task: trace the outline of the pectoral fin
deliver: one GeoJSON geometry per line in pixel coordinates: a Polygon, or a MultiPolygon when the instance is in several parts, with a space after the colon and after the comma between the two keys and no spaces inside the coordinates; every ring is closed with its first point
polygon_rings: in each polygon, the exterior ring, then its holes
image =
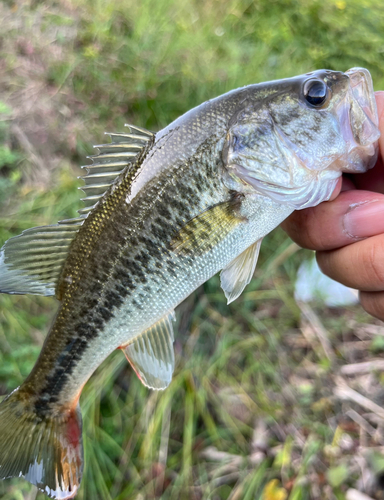
{"type": "Polygon", "coordinates": [[[171,382],[174,369],[174,352],[173,348],[174,336],[172,322],[174,318],[174,311],[163,318],[132,341],[120,347],[124,353],[137,375],[144,385],[152,389],[159,390],[165,389],[171,382]]]}
{"type": "Polygon", "coordinates": [[[228,305],[230,303],[240,296],[245,287],[252,279],[258,259],[262,239],[262,237],[240,254],[223,269],[220,276],[221,286],[224,292],[228,302],[228,305]]]}
{"type": "Polygon", "coordinates": [[[214,206],[208,209],[192,219],[184,226],[181,229],[171,242],[172,249],[177,253],[192,253],[195,255],[201,255],[213,248],[240,223],[245,220],[239,213],[242,197],[242,195],[236,195],[230,200],[214,206]]]}

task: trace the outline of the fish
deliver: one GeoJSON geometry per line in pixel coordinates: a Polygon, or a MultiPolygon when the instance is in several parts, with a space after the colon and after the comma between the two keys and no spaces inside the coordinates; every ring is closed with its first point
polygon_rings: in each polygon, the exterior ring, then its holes
{"type": "Polygon", "coordinates": [[[345,72],[320,70],[291,78],[245,86],[208,101],[187,112],[157,134],[129,124],[126,132],[109,134],[111,142],[98,146],[84,177],[85,204],[78,217],[48,226],[29,229],[7,241],[0,251],[0,291],[9,294],[38,294],[57,297],[59,307],[36,364],[25,381],[0,403],[0,478],[23,477],[52,499],[72,499],[79,490],[83,467],[82,424],[79,400],[82,388],[95,370],[109,354],[120,348],[144,385],[155,390],[163,390],[170,384],[174,367],[174,308],[203,283],[220,271],[221,286],[229,303],[238,298],[254,274],[262,239],[294,211],[314,206],[329,199],[343,173],[363,173],[375,164],[378,152],[378,118],[371,75],[365,68],[353,68],[345,72]]]}

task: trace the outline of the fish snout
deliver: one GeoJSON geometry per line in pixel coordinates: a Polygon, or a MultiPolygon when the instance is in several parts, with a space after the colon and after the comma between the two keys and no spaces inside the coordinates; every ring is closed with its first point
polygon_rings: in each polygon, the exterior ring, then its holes
{"type": "MultiPolygon", "coordinates": [[[[363,111],[366,119],[372,124],[372,130],[370,130],[371,136],[372,134],[371,142],[375,142],[378,138],[380,134],[378,130],[378,116],[376,103],[373,86],[372,78],[368,69],[356,67],[349,70],[345,73],[349,77],[350,91],[354,99],[363,111]]],[[[364,143],[364,138],[362,136],[363,141],[364,143]]]]}
{"type": "Polygon", "coordinates": [[[378,126],[378,116],[371,75],[367,69],[363,68],[352,68],[345,73],[349,79],[349,86],[345,101],[343,105],[344,109],[343,114],[348,116],[347,123],[342,124],[343,130],[343,134],[348,144],[347,162],[344,171],[349,172],[357,173],[366,171],[374,166],[376,162],[378,154],[378,140],[380,136],[380,132],[378,126]]]}

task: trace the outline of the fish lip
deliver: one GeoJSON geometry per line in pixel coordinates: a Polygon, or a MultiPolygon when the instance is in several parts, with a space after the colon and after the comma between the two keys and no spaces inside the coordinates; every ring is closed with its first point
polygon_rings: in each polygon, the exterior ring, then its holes
{"type": "Polygon", "coordinates": [[[360,105],[372,122],[378,127],[379,123],[378,113],[375,98],[372,78],[370,72],[365,68],[359,67],[355,67],[346,71],[345,73],[349,78],[350,88],[354,97],[360,105]]]}
{"type": "Polygon", "coordinates": [[[338,115],[341,125],[341,132],[347,147],[345,152],[338,158],[335,158],[333,164],[328,167],[333,168],[337,168],[347,173],[363,173],[375,166],[378,155],[378,140],[380,136],[378,115],[372,79],[368,69],[357,67],[344,72],[348,79],[348,86],[347,91],[343,99],[336,108],[336,114],[338,115]]]}

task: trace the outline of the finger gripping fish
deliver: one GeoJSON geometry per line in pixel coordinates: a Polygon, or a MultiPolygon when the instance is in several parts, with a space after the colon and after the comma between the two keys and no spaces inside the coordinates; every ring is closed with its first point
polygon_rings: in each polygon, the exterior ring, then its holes
{"type": "Polygon", "coordinates": [[[93,372],[114,349],[121,348],[143,384],[154,389],[164,389],[171,381],[174,364],[172,321],[175,307],[194,290],[221,270],[221,284],[229,303],[237,298],[251,279],[255,268],[262,238],[295,210],[317,205],[330,197],[342,172],[363,172],[374,165],[377,157],[378,121],[371,77],[367,69],[355,68],[345,73],[323,70],[284,80],[252,85],[235,90],[194,108],[156,134],[131,125],[126,133],[110,134],[111,143],[100,146],[84,178],[85,205],[77,219],[62,221],[55,225],[30,229],[7,241],[0,252],[0,291],[5,293],[55,295],[61,304],[37,362],[28,379],[0,403],[0,479],[21,475],[52,498],[65,499],[74,497],[80,485],[83,461],[79,399],[82,388],[93,372]]]}

